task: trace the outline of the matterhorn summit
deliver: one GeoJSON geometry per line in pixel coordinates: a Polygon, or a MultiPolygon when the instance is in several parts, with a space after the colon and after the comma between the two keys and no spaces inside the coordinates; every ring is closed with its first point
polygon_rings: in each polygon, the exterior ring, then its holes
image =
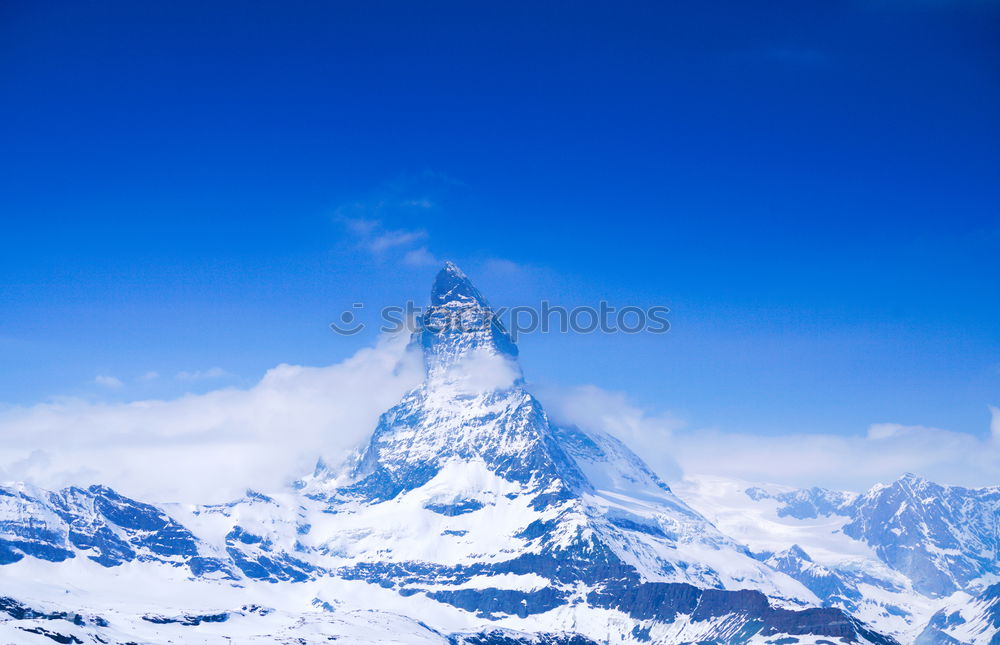
{"type": "Polygon", "coordinates": [[[436,277],[431,293],[431,304],[421,320],[421,331],[416,335],[423,349],[429,377],[433,377],[435,373],[478,352],[514,358],[519,354],[517,348],[484,297],[463,272],[449,261],[436,277]]]}
{"type": "MultiPolygon", "coordinates": [[[[369,439],[345,464],[321,467],[288,490],[251,492],[227,504],[196,506],[143,504],[101,486],[48,491],[21,484],[0,488],[0,574],[5,582],[0,607],[0,641],[35,643],[456,643],[481,644],[713,643],[724,644],[895,643],[918,619],[888,631],[878,628],[879,615],[857,617],[859,580],[820,566],[799,545],[777,554],[756,552],[726,534],[681,499],[627,447],[609,434],[555,425],[530,390],[518,364],[518,348],[481,293],[458,267],[448,262],[435,279],[429,304],[410,343],[423,354],[425,379],[381,416],[369,439]],[[848,582],[823,585],[816,578],[835,574],[848,582]]],[[[783,495],[756,489],[748,503],[778,504],[783,495]]],[[[822,499],[853,500],[830,493],[822,499]]]]}

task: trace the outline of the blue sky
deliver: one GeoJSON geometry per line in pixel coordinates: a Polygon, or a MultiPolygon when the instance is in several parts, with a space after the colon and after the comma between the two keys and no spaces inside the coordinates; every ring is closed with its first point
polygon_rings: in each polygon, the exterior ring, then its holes
{"type": "Polygon", "coordinates": [[[627,393],[643,408],[678,416],[692,427],[764,434],[807,432],[858,434],[876,422],[922,425],[987,436],[990,404],[1000,405],[1000,82],[999,9],[992,2],[885,1],[824,3],[628,3],[261,3],[7,2],[0,11],[0,290],[0,402],[23,406],[59,397],[123,401],[252,384],[279,362],[327,366],[374,342],[374,332],[339,338],[326,327],[352,301],[375,307],[426,298],[436,267],[428,258],[456,260],[496,304],[663,304],[671,307],[672,332],[662,336],[527,336],[521,342],[525,372],[539,385],[593,385],[627,393]]]}

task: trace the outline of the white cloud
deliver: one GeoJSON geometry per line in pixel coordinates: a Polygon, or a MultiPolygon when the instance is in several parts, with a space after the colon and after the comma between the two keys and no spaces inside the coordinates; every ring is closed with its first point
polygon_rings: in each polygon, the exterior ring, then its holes
{"type": "Polygon", "coordinates": [[[438,198],[454,187],[462,184],[442,173],[424,172],[416,175],[403,175],[385,183],[367,198],[342,204],[334,211],[334,218],[344,225],[358,247],[369,253],[378,261],[390,260],[417,267],[438,264],[438,260],[428,249],[427,241],[429,236],[425,229],[406,225],[398,226],[399,222],[425,221],[427,213],[438,208],[438,198]]]}
{"type": "MultiPolygon", "coordinates": [[[[357,241],[358,245],[380,260],[390,256],[398,258],[402,252],[401,262],[414,266],[423,266],[437,263],[437,259],[430,252],[424,243],[428,237],[427,231],[416,229],[386,229],[381,219],[364,217],[348,217],[340,214],[339,218],[357,241]]],[[[431,208],[432,204],[415,201],[407,205],[420,208],[431,208]]]]}
{"type": "Polygon", "coordinates": [[[543,402],[555,422],[576,424],[583,428],[607,431],[623,440],[659,474],[669,480],[677,480],[681,473],[714,475],[797,486],[822,486],[860,491],[876,483],[892,481],[909,471],[943,484],[983,486],[1000,484],[1000,409],[991,406],[991,435],[984,437],[937,428],[886,423],[872,424],[864,434],[842,435],[811,433],[762,435],[737,433],[714,429],[686,429],[682,421],[669,415],[651,415],[633,404],[622,393],[610,392],[590,385],[570,390],[543,391],[543,402]]]}
{"type": "Polygon", "coordinates": [[[862,490],[877,482],[888,482],[909,471],[944,484],[982,486],[1000,484],[1000,450],[996,441],[985,440],[973,435],[934,428],[877,424],[864,435],[790,434],[769,436],[705,431],[678,434],[669,446],[686,472],[730,476],[752,481],[771,482],[802,486],[818,485],[853,490],[862,490]]]}
{"type": "Polygon", "coordinates": [[[470,351],[467,356],[460,361],[450,366],[442,377],[464,393],[473,394],[508,388],[521,376],[521,371],[516,362],[503,355],[485,349],[470,351]]]}
{"type": "Polygon", "coordinates": [[[436,266],[443,263],[425,247],[420,247],[409,251],[402,257],[402,262],[411,266],[436,266]]]}
{"type": "Polygon", "coordinates": [[[161,375],[155,371],[149,371],[144,374],[140,376],[138,380],[145,381],[149,381],[158,379],[161,375]]]}
{"type": "Polygon", "coordinates": [[[528,270],[525,266],[510,260],[501,258],[488,258],[483,265],[483,271],[489,273],[504,277],[519,277],[528,270]]]}
{"type": "Polygon", "coordinates": [[[365,439],[375,427],[379,414],[392,405],[423,376],[419,361],[405,350],[407,336],[384,337],[375,348],[364,349],[342,363],[328,367],[278,366],[268,371],[256,385],[248,389],[227,388],[167,401],[152,400],[115,404],[66,399],[28,407],[9,407],[0,412],[0,480],[24,479],[45,487],[105,483],[137,498],[158,501],[218,502],[233,498],[249,487],[271,491],[309,472],[319,456],[335,463],[365,439]]]}
{"type": "Polygon", "coordinates": [[[549,416],[555,423],[563,425],[575,425],[585,430],[607,432],[620,439],[645,460],[662,477],[675,480],[680,474],[680,468],[670,452],[664,449],[675,431],[684,426],[683,421],[669,414],[649,414],[631,402],[624,393],[605,390],[591,384],[568,389],[546,388],[539,391],[539,396],[549,416]]]}
{"type": "Polygon", "coordinates": [[[175,376],[176,380],[189,381],[194,381],[216,379],[232,376],[229,372],[220,367],[214,367],[204,370],[184,371],[178,372],[175,376]]]}
{"type": "Polygon", "coordinates": [[[108,375],[98,375],[94,380],[95,383],[104,387],[115,389],[123,386],[123,382],[119,378],[108,375]]]}
{"type": "Polygon", "coordinates": [[[929,428],[922,426],[908,426],[900,424],[890,423],[879,423],[870,425],[867,431],[867,438],[871,440],[890,439],[896,437],[901,437],[911,432],[917,432],[938,431],[934,428],[929,428]]]}
{"type": "Polygon", "coordinates": [[[340,219],[349,230],[356,235],[361,236],[370,236],[380,224],[379,220],[362,217],[353,217],[341,216],[340,219]]]}
{"type": "Polygon", "coordinates": [[[425,239],[427,235],[425,231],[413,230],[388,230],[371,238],[367,243],[368,248],[375,254],[383,253],[390,249],[410,246],[425,239]]]}

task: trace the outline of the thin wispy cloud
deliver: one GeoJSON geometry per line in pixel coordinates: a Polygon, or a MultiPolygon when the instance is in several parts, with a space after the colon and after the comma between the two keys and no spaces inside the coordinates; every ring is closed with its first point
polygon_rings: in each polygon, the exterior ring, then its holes
{"type": "Polygon", "coordinates": [[[395,258],[408,265],[421,266],[428,263],[434,257],[427,248],[426,243],[429,237],[428,233],[421,229],[388,228],[381,220],[364,217],[349,217],[345,215],[337,216],[350,234],[354,237],[356,245],[364,250],[379,261],[395,258]]]}
{"type": "MultiPolygon", "coordinates": [[[[379,220],[362,217],[353,217],[345,215],[338,210],[338,217],[341,222],[351,233],[363,237],[368,237],[372,235],[376,228],[380,226],[379,220]]],[[[355,205],[355,207],[360,207],[360,205],[355,205]]]]}
{"type": "Polygon", "coordinates": [[[182,381],[196,381],[216,379],[232,376],[232,374],[220,367],[213,367],[205,370],[184,371],[178,372],[175,376],[176,379],[182,381]]]}
{"type": "Polygon", "coordinates": [[[403,256],[402,261],[405,264],[418,267],[433,266],[441,265],[442,261],[427,249],[427,247],[420,247],[409,251],[403,256]]]}
{"type": "Polygon", "coordinates": [[[392,249],[402,247],[407,247],[427,239],[427,232],[420,230],[390,230],[375,236],[368,242],[368,246],[371,251],[376,254],[380,254],[392,249]]]}
{"type": "Polygon", "coordinates": [[[405,174],[386,182],[369,197],[344,203],[335,209],[334,218],[341,223],[357,247],[365,251],[379,262],[391,261],[421,267],[439,263],[439,258],[430,249],[430,236],[424,226],[411,226],[412,222],[421,222],[440,207],[441,198],[463,183],[446,174],[434,171],[426,171],[415,174],[405,174]]]}
{"type": "MultiPolygon", "coordinates": [[[[464,186],[463,182],[445,173],[434,171],[424,171],[385,182],[380,189],[367,198],[344,203],[335,210],[334,217],[345,229],[355,248],[363,250],[378,262],[395,262],[408,267],[424,268],[442,265],[445,259],[461,259],[435,251],[431,234],[422,226],[399,225],[401,223],[422,222],[441,214],[444,198],[457,188],[464,186]]],[[[484,273],[502,276],[508,279],[523,279],[530,268],[503,258],[489,257],[479,262],[484,273]]],[[[465,249],[464,252],[475,252],[477,249],[465,249]]]]}
{"type": "Polygon", "coordinates": [[[124,385],[122,380],[114,376],[108,375],[99,375],[95,377],[94,382],[100,386],[112,389],[120,388],[124,385]]]}
{"type": "Polygon", "coordinates": [[[483,264],[483,272],[509,279],[524,279],[528,273],[537,270],[537,267],[533,267],[504,258],[490,257],[483,264]]]}

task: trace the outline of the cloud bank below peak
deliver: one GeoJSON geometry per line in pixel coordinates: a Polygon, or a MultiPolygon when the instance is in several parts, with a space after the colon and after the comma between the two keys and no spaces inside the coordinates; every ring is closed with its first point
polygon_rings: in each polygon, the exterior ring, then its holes
{"type": "Polygon", "coordinates": [[[123,403],[104,403],[66,398],[33,406],[6,408],[0,415],[0,433],[5,439],[0,451],[0,481],[24,481],[48,488],[103,483],[140,499],[205,503],[230,501],[249,487],[272,491],[309,472],[319,457],[335,463],[368,437],[380,414],[420,381],[422,374],[419,358],[406,350],[408,336],[384,336],[375,347],[363,349],[342,363],[322,368],[283,364],[269,370],[257,384],[247,389],[221,388],[202,394],[190,394],[171,400],[146,400],[123,403]]]}
{"type": "Polygon", "coordinates": [[[938,428],[890,423],[871,424],[865,433],[848,434],[794,433],[767,435],[733,432],[720,429],[692,429],[676,416],[651,414],[630,401],[624,393],[607,391],[593,386],[546,390],[543,400],[554,422],[575,424],[585,429],[607,431],[624,441],[666,480],[676,481],[686,474],[723,476],[747,481],[806,487],[814,485],[860,492],[879,482],[890,482],[908,471],[943,484],[979,487],[1000,484],[1000,408],[990,406],[990,432],[981,436],[938,428]]]}
{"type": "MultiPolygon", "coordinates": [[[[226,387],[175,399],[109,403],[66,398],[32,406],[4,408],[0,415],[0,481],[21,480],[48,488],[104,483],[140,499],[206,503],[226,501],[241,495],[246,488],[277,490],[310,471],[318,457],[335,464],[369,437],[380,415],[424,378],[420,357],[407,349],[407,335],[387,336],[341,363],[321,368],[282,364],[268,371],[255,386],[245,389],[226,387]]],[[[858,491],[912,472],[943,484],[982,486],[1000,484],[1000,408],[992,407],[989,431],[980,436],[937,428],[886,423],[872,424],[865,433],[846,435],[807,433],[766,435],[688,428],[682,418],[645,411],[624,394],[589,385],[570,388],[534,388],[555,423],[577,425],[586,430],[605,431],[621,439],[669,482],[689,474],[722,476],[753,482],[825,487],[858,491]]],[[[514,365],[473,357],[455,381],[472,390],[507,386],[520,376],[514,365]]]]}
{"type": "MultiPolygon", "coordinates": [[[[801,433],[764,436],[712,430],[678,432],[671,440],[670,449],[686,472],[726,476],[751,481],[863,491],[875,483],[893,481],[908,471],[942,484],[980,487],[1000,484],[1000,441],[995,433],[981,436],[938,428],[887,423],[872,424],[864,434],[842,435],[801,433]]],[[[998,413],[994,407],[992,426],[998,425],[998,413]]]]}

